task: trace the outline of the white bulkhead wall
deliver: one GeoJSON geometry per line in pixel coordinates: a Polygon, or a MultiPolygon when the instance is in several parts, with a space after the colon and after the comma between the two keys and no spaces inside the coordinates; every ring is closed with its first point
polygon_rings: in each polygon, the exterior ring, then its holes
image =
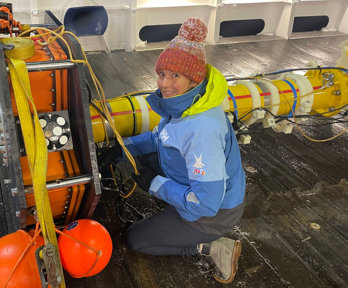
{"type": "MultiPolygon", "coordinates": [[[[286,39],[296,37],[292,32],[294,18],[298,16],[321,16],[325,15],[329,17],[329,23],[323,30],[322,36],[328,36],[327,32],[348,34],[348,1],[344,0],[246,0],[242,1],[224,0],[105,0],[26,0],[12,0],[15,19],[21,21],[21,23],[38,24],[44,23],[44,10],[50,10],[63,24],[65,13],[69,7],[92,6],[104,6],[108,14],[109,24],[104,36],[110,50],[123,49],[130,51],[136,49],[146,49],[149,45],[139,39],[139,33],[142,28],[149,25],[156,25],[179,24],[189,17],[200,17],[207,23],[209,30],[207,38],[207,42],[211,44],[222,43],[228,43],[229,39],[219,37],[220,22],[227,21],[249,19],[264,19],[265,27],[258,36],[270,39],[282,38],[286,39]]],[[[309,31],[308,36],[321,36],[320,32],[312,35],[309,31]]],[[[166,43],[156,46],[162,49],[166,43]]],[[[257,38],[247,37],[252,41],[257,38]]]]}

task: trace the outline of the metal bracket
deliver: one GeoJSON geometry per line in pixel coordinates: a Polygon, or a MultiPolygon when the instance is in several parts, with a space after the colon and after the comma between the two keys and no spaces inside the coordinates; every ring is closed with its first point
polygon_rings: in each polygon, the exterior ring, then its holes
{"type": "Polygon", "coordinates": [[[328,87],[330,87],[334,85],[334,75],[335,74],[326,72],[322,74],[323,78],[323,86],[328,87]]]}
{"type": "Polygon", "coordinates": [[[53,288],[58,288],[63,279],[63,276],[59,274],[59,270],[58,268],[60,264],[58,258],[58,252],[53,245],[49,243],[45,245],[38,248],[35,253],[39,272],[40,275],[42,288],[48,288],[48,284],[53,288]]]}

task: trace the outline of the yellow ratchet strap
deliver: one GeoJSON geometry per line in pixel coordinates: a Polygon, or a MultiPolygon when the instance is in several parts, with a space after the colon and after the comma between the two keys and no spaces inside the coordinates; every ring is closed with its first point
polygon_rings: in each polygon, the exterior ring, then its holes
{"type": "MultiPolygon", "coordinates": [[[[33,182],[34,197],[39,221],[46,246],[50,244],[55,248],[55,256],[52,260],[56,267],[55,274],[57,279],[48,279],[52,287],[57,287],[66,288],[63,275],[63,271],[58,251],[58,246],[53,218],[46,186],[47,164],[47,147],[43,131],[41,127],[32,96],[28,72],[24,60],[20,60],[34,52],[29,52],[24,49],[19,49],[16,55],[16,43],[22,43],[17,40],[30,40],[28,39],[18,39],[14,38],[15,49],[11,50],[11,56],[5,53],[9,60],[9,68],[11,80],[20,121],[27,156],[31,175],[33,182]],[[32,107],[33,115],[31,114],[30,107],[32,107]]],[[[50,267],[46,267],[48,270],[50,267]]]]}

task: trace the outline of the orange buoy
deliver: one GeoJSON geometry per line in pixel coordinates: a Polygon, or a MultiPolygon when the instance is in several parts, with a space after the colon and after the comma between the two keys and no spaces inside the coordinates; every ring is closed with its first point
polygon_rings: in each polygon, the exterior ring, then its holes
{"type": "Polygon", "coordinates": [[[112,252],[112,241],[110,235],[104,226],[95,221],[87,219],[80,219],[69,224],[62,232],[85,244],[85,246],[63,234],[60,235],[58,241],[59,251],[63,268],[73,277],[78,278],[93,276],[103,270],[110,260],[112,252]]]}
{"type": "Polygon", "coordinates": [[[39,247],[45,244],[42,236],[38,236],[25,255],[16,269],[6,287],[4,286],[10,274],[22,253],[25,250],[32,239],[32,236],[28,233],[22,230],[19,230],[14,233],[9,234],[1,238],[0,239],[0,287],[12,288],[25,287],[41,288],[41,281],[35,258],[35,250],[39,247]]]}

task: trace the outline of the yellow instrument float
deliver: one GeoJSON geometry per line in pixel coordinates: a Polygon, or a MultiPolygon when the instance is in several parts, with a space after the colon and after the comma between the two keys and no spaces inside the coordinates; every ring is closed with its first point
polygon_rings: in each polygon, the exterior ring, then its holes
{"type": "MultiPolygon", "coordinates": [[[[342,54],[337,67],[322,68],[316,67],[302,68],[308,72],[304,75],[293,73],[290,69],[280,73],[279,79],[271,80],[265,77],[276,73],[257,75],[243,79],[232,79],[234,84],[230,86],[225,99],[222,104],[225,111],[232,111],[238,119],[240,128],[244,132],[239,138],[239,144],[250,144],[251,136],[247,134],[248,126],[261,121],[264,128],[271,128],[278,132],[291,133],[293,124],[285,120],[275,122],[275,116],[281,115],[295,119],[295,122],[302,123],[307,115],[321,115],[325,117],[330,117],[339,113],[341,109],[348,104],[348,40],[342,44],[342,54]]],[[[136,96],[128,95],[106,100],[106,104],[118,131],[124,137],[135,135],[152,129],[158,124],[160,117],[149,106],[143,96],[136,96]]],[[[101,113],[102,106],[100,101],[93,101],[90,107],[90,111],[94,140],[97,143],[105,141],[107,137],[113,137],[113,131],[101,113]]]]}

